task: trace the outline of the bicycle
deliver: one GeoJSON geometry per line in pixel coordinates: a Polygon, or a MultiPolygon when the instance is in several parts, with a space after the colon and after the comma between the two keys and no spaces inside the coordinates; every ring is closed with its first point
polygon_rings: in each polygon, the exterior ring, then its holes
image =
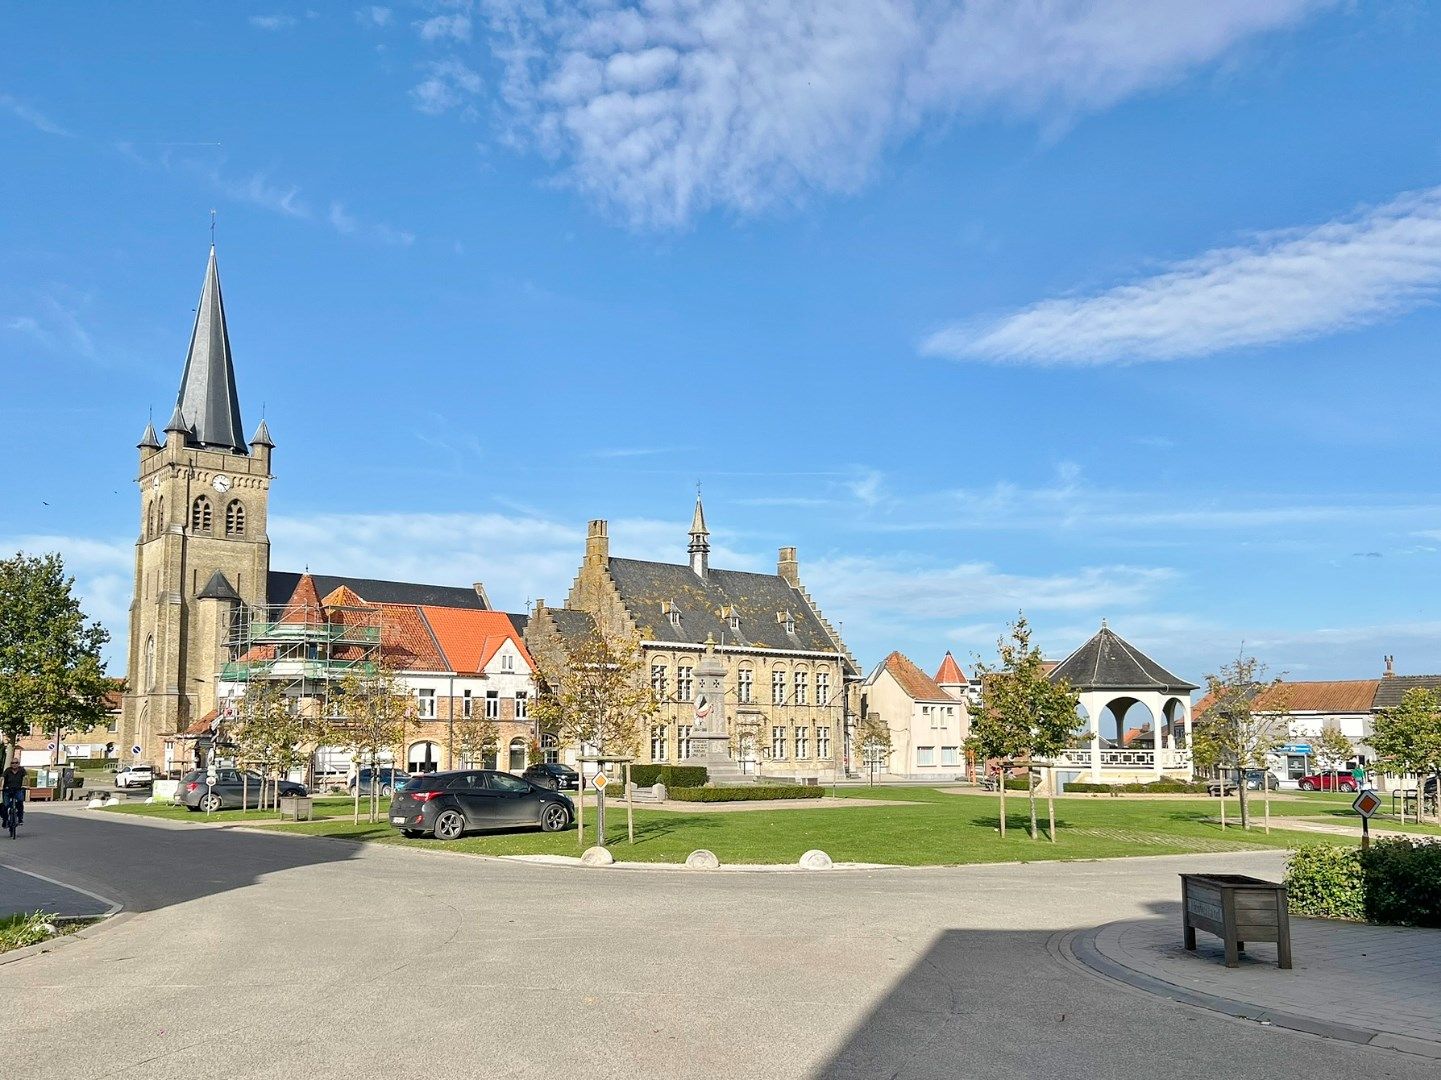
{"type": "Polygon", "coordinates": [[[0,819],[12,840],[16,838],[19,821],[19,800],[6,796],[0,804],[0,819]]]}

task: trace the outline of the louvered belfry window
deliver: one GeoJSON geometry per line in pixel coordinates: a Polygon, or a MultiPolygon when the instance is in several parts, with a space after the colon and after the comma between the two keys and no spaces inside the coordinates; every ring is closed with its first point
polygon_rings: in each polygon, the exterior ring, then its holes
{"type": "Polygon", "coordinates": [[[200,533],[209,533],[212,529],[212,507],[209,499],[202,495],[194,500],[192,507],[191,527],[193,532],[200,533]]]}
{"type": "Polygon", "coordinates": [[[246,518],[244,506],[239,500],[233,500],[228,504],[226,514],[226,536],[231,537],[243,537],[246,529],[246,518]]]}

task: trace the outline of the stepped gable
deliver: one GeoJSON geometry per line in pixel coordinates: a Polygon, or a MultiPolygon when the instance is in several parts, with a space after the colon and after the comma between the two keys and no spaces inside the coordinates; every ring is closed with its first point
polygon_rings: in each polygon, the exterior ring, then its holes
{"type": "Polygon", "coordinates": [[[808,597],[778,575],[709,569],[704,578],[695,573],[690,566],[611,557],[608,562],[608,571],[628,611],[648,639],[664,642],[699,643],[712,636],[717,643],[798,651],[845,653],[831,636],[808,597]],[[733,608],[739,617],[739,629],[733,629],[719,614],[733,608]],[[680,616],[680,625],[675,627],[661,605],[673,603],[680,616]],[[781,614],[788,612],[794,619],[794,631],[788,633],[781,614]]]}
{"type": "Polygon", "coordinates": [[[1048,673],[1053,682],[1064,680],[1075,690],[1111,689],[1154,690],[1172,693],[1187,693],[1199,688],[1174,675],[1109,629],[1104,623],[1099,632],[1048,673]]]}
{"type": "Polygon", "coordinates": [[[909,658],[898,651],[893,651],[883,662],[884,667],[913,701],[953,703],[954,699],[942,689],[938,682],[927,675],[909,658]]]}

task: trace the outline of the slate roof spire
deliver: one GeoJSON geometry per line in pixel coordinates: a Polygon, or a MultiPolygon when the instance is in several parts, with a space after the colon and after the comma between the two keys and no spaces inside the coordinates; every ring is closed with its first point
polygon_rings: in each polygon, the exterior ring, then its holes
{"type": "Polygon", "coordinates": [[[177,401],[177,411],[189,421],[191,429],[189,441],[192,445],[239,454],[247,454],[241,420],[215,250],[212,244],[177,401]]]}
{"type": "Polygon", "coordinates": [[[698,489],[690,534],[690,542],[688,547],[691,569],[700,577],[704,579],[708,576],[709,531],[706,526],[700,493],[698,489]]]}
{"type": "Polygon", "coordinates": [[[147,422],[147,425],[139,443],[137,445],[137,449],[160,449],[161,445],[158,438],[152,422],[147,422]]]}

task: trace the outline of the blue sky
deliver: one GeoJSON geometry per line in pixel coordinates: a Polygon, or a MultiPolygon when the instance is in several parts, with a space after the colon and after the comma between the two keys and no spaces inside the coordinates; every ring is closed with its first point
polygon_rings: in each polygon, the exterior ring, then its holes
{"type": "Polygon", "coordinates": [[[1441,498],[1435,472],[1437,293],[1441,269],[1441,12],[1423,3],[1340,4],[1295,0],[911,3],[894,0],[553,5],[497,2],[364,5],[93,5],[82,20],[58,5],[7,5],[0,15],[0,452],[5,453],[0,544],[63,551],[93,610],[123,643],[138,517],[132,449],[151,409],[162,422],[173,404],[208,243],[212,207],[246,427],[265,414],[277,443],[271,529],[275,567],[487,585],[500,606],[564,598],[590,517],[608,517],[616,554],[683,560],[694,483],[702,480],[718,565],[770,569],[779,544],[798,545],[803,578],[867,667],[895,647],[933,668],[948,647],[967,664],[1024,608],[1050,655],[1065,655],[1107,617],[1114,628],[1195,682],[1243,647],[1294,678],[1367,677],[1393,652],[1402,673],[1441,671],[1441,498]]]}

